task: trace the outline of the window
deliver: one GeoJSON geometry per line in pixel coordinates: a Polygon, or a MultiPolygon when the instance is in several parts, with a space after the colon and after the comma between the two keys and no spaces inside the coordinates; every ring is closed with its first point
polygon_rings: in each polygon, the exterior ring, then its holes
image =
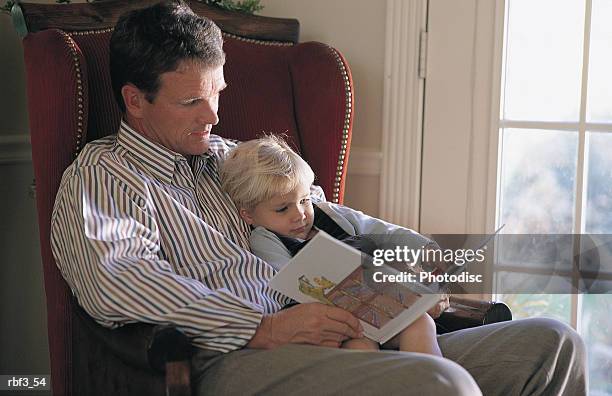
{"type": "MultiPolygon", "coordinates": [[[[460,2],[429,0],[427,26],[428,33],[420,208],[420,231],[432,233],[491,233],[499,224],[508,223],[503,233],[554,233],[612,235],[612,50],[612,0],[464,0],[460,2]]],[[[500,297],[512,306],[515,318],[544,315],[555,317],[573,326],[586,340],[590,374],[590,395],[612,395],[612,294],[514,294],[500,297]]],[[[612,291],[612,257],[600,269],[597,279],[575,276],[571,266],[555,282],[589,283],[603,291],[612,291]]],[[[534,265],[522,266],[506,263],[495,276],[521,272],[549,281],[551,277],[534,265]]]]}
{"type": "MultiPolygon", "coordinates": [[[[530,234],[612,234],[612,88],[612,24],[612,0],[506,0],[499,134],[497,224],[506,224],[505,233],[530,234]]],[[[524,294],[500,296],[511,305],[516,317],[537,316],[551,316],[570,324],[580,332],[587,345],[590,373],[590,393],[594,395],[612,395],[612,294],[524,294]]],[[[565,276],[572,282],[599,282],[601,290],[612,290],[612,266],[608,265],[590,278],[570,269],[565,276]]],[[[530,271],[501,262],[498,277],[513,271],[530,271]]],[[[537,276],[548,276],[540,271],[537,276]]]]}

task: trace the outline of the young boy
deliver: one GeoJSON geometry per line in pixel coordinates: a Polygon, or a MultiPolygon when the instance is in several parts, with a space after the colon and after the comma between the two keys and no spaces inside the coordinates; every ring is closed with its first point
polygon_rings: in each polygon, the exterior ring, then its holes
{"type": "MultiPolygon", "coordinates": [[[[384,245],[391,237],[402,237],[403,244],[416,249],[432,241],[411,230],[388,223],[343,206],[325,202],[311,203],[311,187],[314,181],[314,174],[310,166],[281,139],[272,135],[242,143],[229,152],[220,169],[222,187],[234,201],[242,218],[253,227],[250,242],[252,251],[279,271],[320,229],[340,240],[366,252],[371,245],[384,245]],[[368,238],[359,238],[366,233],[368,238]]],[[[404,351],[427,353],[442,356],[437,343],[435,324],[429,314],[424,314],[383,346],[404,351]]],[[[353,349],[379,349],[378,343],[365,338],[345,341],[342,347],[353,349]]]]}

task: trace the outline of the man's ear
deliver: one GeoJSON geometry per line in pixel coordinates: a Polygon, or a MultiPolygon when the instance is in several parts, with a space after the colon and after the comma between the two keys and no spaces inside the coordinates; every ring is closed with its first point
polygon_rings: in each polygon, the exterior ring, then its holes
{"type": "Polygon", "coordinates": [[[132,84],[128,83],[122,87],[121,92],[123,98],[127,113],[136,118],[143,118],[143,113],[144,101],[146,101],[145,93],[132,84]]]}
{"type": "Polygon", "coordinates": [[[254,220],[250,213],[250,211],[244,208],[239,209],[239,213],[243,220],[245,220],[246,223],[250,225],[254,225],[254,220]]]}

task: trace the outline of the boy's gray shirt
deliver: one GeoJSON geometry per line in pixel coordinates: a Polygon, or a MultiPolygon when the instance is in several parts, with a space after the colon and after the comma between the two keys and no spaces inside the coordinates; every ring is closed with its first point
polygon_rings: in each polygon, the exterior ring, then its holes
{"type": "MultiPolygon", "coordinates": [[[[314,204],[330,217],[350,236],[367,234],[373,239],[379,249],[393,249],[400,243],[410,249],[419,249],[432,241],[410,229],[389,223],[344,206],[326,202],[319,202],[314,204]]],[[[252,232],[250,238],[250,245],[252,252],[277,270],[285,266],[292,257],[290,252],[274,233],[258,225],[252,232]]]]}

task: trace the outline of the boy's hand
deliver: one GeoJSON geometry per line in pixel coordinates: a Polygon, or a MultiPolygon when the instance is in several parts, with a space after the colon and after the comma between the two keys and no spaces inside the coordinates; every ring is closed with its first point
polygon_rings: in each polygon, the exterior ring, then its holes
{"type": "Polygon", "coordinates": [[[444,311],[450,307],[450,304],[448,295],[446,295],[433,307],[428,311],[428,313],[433,319],[437,319],[444,311]]]}

